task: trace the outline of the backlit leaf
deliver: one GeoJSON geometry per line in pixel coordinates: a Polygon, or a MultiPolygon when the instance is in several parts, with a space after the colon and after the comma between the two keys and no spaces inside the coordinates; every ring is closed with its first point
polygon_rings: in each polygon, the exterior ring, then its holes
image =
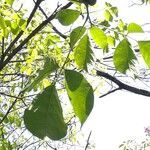
{"type": "Polygon", "coordinates": [[[57,17],[57,18],[62,25],[66,26],[70,25],[75,22],[75,20],[79,17],[80,13],[79,11],[70,9],[64,9],[66,10],[62,10],[58,12],[57,17]]]}
{"type": "Polygon", "coordinates": [[[135,23],[130,23],[127,28],[127,29],[129,33],[133,33],[144,32],[141,26],[135,23]]]}
{"type": "Polygon", "coordinates": [[[137,58],[135,56],[133,52],[133,51],[130,46],[130,43],[126,40],[128,39],[125,39],[121,41],[116,48],[114,54],[113,59],[115,67],[118,71],[122,73],[126,73],[126,70],[129,69],[130,65],[133,65],[133,60],[137,58]]]}
{"type": "Polygon", "coordinates": [[[118,17],[118,8],[116,7],[111,7],[109,11],[117,17],[118,17]]]}
{"type": "Polygon", "coordinates": [[[105,49],[107,46],[107,37],[104,32],[104,31],[99,28],[95,26],[94,26],[90,28],[90,32],[92,37],[94,41],[100,48],[105,49]]]}
{"type": "Polygon", "coordinates": [[[87,64],[91,62],[92,60],[92,52],[90,43],[89,38],[86,34],[80,41],[78,45],[77,46],[74,51],[74,55],[75,61],[78,66],[80,69],[84,69],[87,70],[87,64]]]}
{"type": "Polygon", "coordinates": [[[104,13],[105,19],[108,21],[112,21],[113,19],[113,17],[109,11],[110,10],[105,10],[104,13]]]}
{"type": "Polygon", "coordinates": [[[71,70],[65,70],[65,77],[66,87],[67,93],[69,97],[74,110],[75,114],[79,119],[82,125],[85,122],[91,111],[93,107],[94,101],[94,99],[93,90],[91,86],[84,77],[81,73],[71,70]]]}
{"type": "Polygon", "coordinates": [[[150,69],[150,41],[139,41],[138,44],[139,44],[140,52],[142,55],[145,61],[145,62],[148,66],[150,69]]]}
{"type": "Polygon", "coordinates": [[[113,46],[115,46],[115,38],[111,36],[107,36],[107,39],[108,45],[113,46]]]}
{"type": "Polygon", "coordinates": [[[62,110],[58,96],[57,92],[54,85],[50,85],[49,87],[45,88],[43,92],[42,93],[37,95],[37,97],[33,100],[32,105],[32,107],[25,110],[24,117],[24,122],[27,129],[34,135],[41,139],[44,139],[46,136],[53,140],[58,140],[64,137],[66,137],[65,136],[67,132],[67,127],[64,121],[63,117],[62,110]]]}
{"type": "Polygon", "coordinates": [[[86,28],[82,26],[80,26],[76,28],[71,32],[70,37],[70,46],[73,48],[77,41],[82,37],[86,30],[86,28]]]}
{"type": "Polygon", "coordinates": [[[15,0],[5,0],[7,4],[8,3],[10,5],[12,5],[14,1],[15,0]]]}
{"type": "Polygon", "coordinates": [[[24,93],[26,91],[30,91],[31,90],[41,81],[52,72],[56,70],[58,67],[58,65],[54,59],[48,58],[47,58],[44,65],[43,69],[39,71],[39,74],[34,80],[31,84],[24,89],[24,93]]]}

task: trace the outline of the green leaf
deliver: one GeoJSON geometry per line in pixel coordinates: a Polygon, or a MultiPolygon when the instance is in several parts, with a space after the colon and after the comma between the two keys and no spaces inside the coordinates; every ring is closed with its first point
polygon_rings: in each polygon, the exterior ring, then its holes
{"type": "Polygon", "coordinates": [[[121,18],[118,22],[118,27],[120,31],[125,31],[126,29],[126,25],[121,18]]]}
{"type": "Polygon", "coordinates": [[[141,26],[135,23],[130,23],[127,28],[129,34],[130,33],[137,33],[144,32],[141,26]]]}
{"type": "Polygon", "coordinates": [[[109,8],[113,7],[111,6],[113,5],[107,2],[105,2],[105,6],[109,8]]]}
{"type": "Polygon", "coordinates": [[[118,71],[122,73],[126,73],[126,70],[129,69],[130,65],[133,65],[133,60],[137,58],[135,56],[133,52],[133,51],[130,46],[130,44],[127,39],[125,39],[121,41],[116,48],[114,54],[113,59],[115,67],[118,71]]]}
{"type": "Polygon", "coordinates": [[[14,1],[15,0],[5,0],[7,4],[12,5],[14,1]]]}
{"type": "Polygon", "coordinates": [[[113,17],[109,11],[110,10],[106,10],[105,9],[104,14],[106,21],[112,21],[113,19],[113,17]]]}
{"type": "Polygon", "coordinates": [[[78,40],[82,37],[86,30],[86,28],[82,26],[80,26],[76,28],[71,32],[70,37],[70,45],[72,49],[76,43],[77,41],[78,43],[78,40]]]}
{"type": "Polygon", "coordinates": [[[39,71],[39,75],[35,78],[33,82],[24,89],[24,92],[32,90],[36,85],[46,77],[52,72],[56,70],[58,67],[58,65],[54,59],[50,58],[46,58],[46,59],[43,69],[39,71]]]}
{"type": "Polygon", "coordinates": [[[78,17],[79,17],[80,13],[79,11],[70,9],[67,9],[59,11],[56,18],[57,18],[62,25],[66,26],[70,25],[75,22],[78,17]]]}
{"type": "Polygon", "coordinates": [[[115,46],[115,38],[111,36],[107,36],[107,39],[108,45],[113,46],[115,46]]]}
{"type": "Polygon", "coordinates": [[[109,11],[117,17],[118,17],[118,8],[116,7],[111,7],[109,11]]]}
{"type": "Polygon", "coordinates": [[[95,26],[94,26],[90,28],[90,32],[92,37],[94,41],[100,48],[105,49],[107,46],[107,37],[103,31],[104,30],[102,30],[99,28],[95,26]]]}
{"type": "Polygon", "coordinates": [[[54,85],[51,85],[44,89],[44,90],[40,95],[39,93],[35,99],[34,99],[32,103],[32,107],[25,110],[24,117],[24,122],[27,129],[34,135],[41,139],[44,139],[46,136],[53,140],[58,140],[64,137],[66,137],[65,136],[67,132],[67,127],[64,121],[62,110],[58,96],[56,89],[54,85]]]}
{"type": "Polygon", "coordinates": [[[0,18],[0,31],[2,28],[2,36],[6,37],[8,33],[6,24],[4,19],[1,15],[0,18]]]}
{"type": "Polygon", "coordinates": [[[79,119],[82,125],[85,122],[91,111],[93,107],[94,101],[94,99],[93,90],[91,86],[84,77],[81,73],[71,70],[65,70],[65,77],[66,87],[67,93],[69,97],[74,110],[75,114],[79,119]]]}
{"type": "Polygon", "coordinates": [[[86,34],[80,41],[76,48],[75,47],[74,54],[74,58],[76,63],[80,69],[84,69],[87,70],[87,64],[91,62],[93,58],[92,57],[92,52],[90,43],[89,38],[86,34]]]}
{"type": "Polygon", "coordinates": [[[139,41],[138,44],[139,44],[140,52],[141,53],[143,58],[144,58],[145,62],[148,66],[150,69],[150,41],[139,41]]]}

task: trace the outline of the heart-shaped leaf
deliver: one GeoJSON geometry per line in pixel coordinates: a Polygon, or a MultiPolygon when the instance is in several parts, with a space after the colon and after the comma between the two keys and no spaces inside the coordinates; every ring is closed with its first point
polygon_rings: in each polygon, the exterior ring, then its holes
{"type": "Polygon", "coordinates": [[[64,121],[63,117],[62,110],[58,96],[56,89],[54,85],[51,85],[44,89],[44,91],[40,94],[38,94],[36,98],[33,100],[31,108],[26,109],[24,115],[24,122],[27,129],[34,135],[42,139],[47,136],[48,137],[53,140],[58,140],[64,137],[66,137],[65,136],[67,132],[67,127],[64,121]]]}

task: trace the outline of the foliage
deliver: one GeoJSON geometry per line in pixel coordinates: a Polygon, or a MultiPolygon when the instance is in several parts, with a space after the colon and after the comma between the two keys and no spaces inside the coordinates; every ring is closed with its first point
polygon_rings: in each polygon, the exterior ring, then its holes
{"type": "MultiPolygon", "coordinates": [[[[129,34],[134,33],[145,33],[141,26],[133,22],[129,24],[125,23],[119,18],[118,9],[106,1],[103,14],[104,19],[99,21],[99,16],[91,17],[89,10],[95,8],[88,5],[94,5],[96,1],[81,1],[72,1],[63,6],[58,4],[54,11],[47,10],[47,2],[43,0],[37,0],[34,5],[33,9],[28,16],[28,10],[23,7],[19,7],[17,0],[1,0],[0,3],[0,57],[0,96],[0,149],[12,149],[27,148],[34,143],[42,143],[46,136],[50,138],[50,147],[55,150],[55,145],[54,141],[61,140],[63,145],[67,140],[71,141],[70,134],[72,134],[76,128],[76,124],[74,120],[79,120],[82,127],[89,116],[93,108],[94,102],[94,95],[100,87],[100,82],[101,78],[97,78],[96,70],[104,71],[103,67],[110,71],[114,71],[118,74],[124,75],[133,74],[134,80],[142,77],[137,73],[139,67],[137,61],[141,64],[141,57],[150,68],[150,54],[150,41],[136,41],[139,51],[137,52],[133,46],[129,34]],[[62,96],[67,93],[71,103],[67,100],[67,105],[71,104],[71,108],[67,111],[65,105],[67,96],[62,96]],[[32,135],[37,136],[36,140],[27,138],[30,133],[25,130],[28,129],[32,135]],[[104,62],[109,58],[110,62],[104,62]],[[95,87],[95,82],[97,83],[95,87]],[[25,141],[30,141],[29,143],[25,141]]],[[[130,87],[128,91],[139,90],[134,93],[149,95],[149,91],[145,91],[130,87]]],[[[104,73],[107,79],[114,79],[104,73]]],[[[118,80],[115,80],[117,85],[118,80]]]]}

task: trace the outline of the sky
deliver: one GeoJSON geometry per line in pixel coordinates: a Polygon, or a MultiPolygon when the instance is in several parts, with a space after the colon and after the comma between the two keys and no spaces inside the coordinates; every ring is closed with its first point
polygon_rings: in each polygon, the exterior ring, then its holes
{"type": "MultiPolygon", "coordinates": [[[[94,108],[90,116],[82,129],[86,132],[93,131],[92,139],[96,144],[96,150],[118,150],[118,146],[125,140],[134,139],[141,140],[145,138],[144,127],[150,126],[150,98],[138,95],[125,91],[117,91],[117,92],[109,95],[100,99],[96,97],[94,108]]],[[[150,22],[150,16],[149,18],[150,10],[150,6],[135,6],[129,7],[131,4],[131,0],[107,0],[107,2],[110,1],[116,6],[118,6],[119,10],[119,14],[122,19],[126,22],[135,22],[141,25],[147,22],[150,22]]],[[[49,7],[52,11],[55,8],[57,1],[50,1],[49,7]]],[[[130,35],[136,38],[144,39],[150,37],[148,33],[144,36],[130,35]]],[[[104,0],[98,0],[99,8],[103,2],[104,4],[104,0]]],[[[64,3],[64,0],[60,0],[60,2],[64,3]]],[[[145,31],[149,28],[145,26],[145,31]]],[[[27,3],[27,7],[29,7],[29,3],[27,3]]]]}

